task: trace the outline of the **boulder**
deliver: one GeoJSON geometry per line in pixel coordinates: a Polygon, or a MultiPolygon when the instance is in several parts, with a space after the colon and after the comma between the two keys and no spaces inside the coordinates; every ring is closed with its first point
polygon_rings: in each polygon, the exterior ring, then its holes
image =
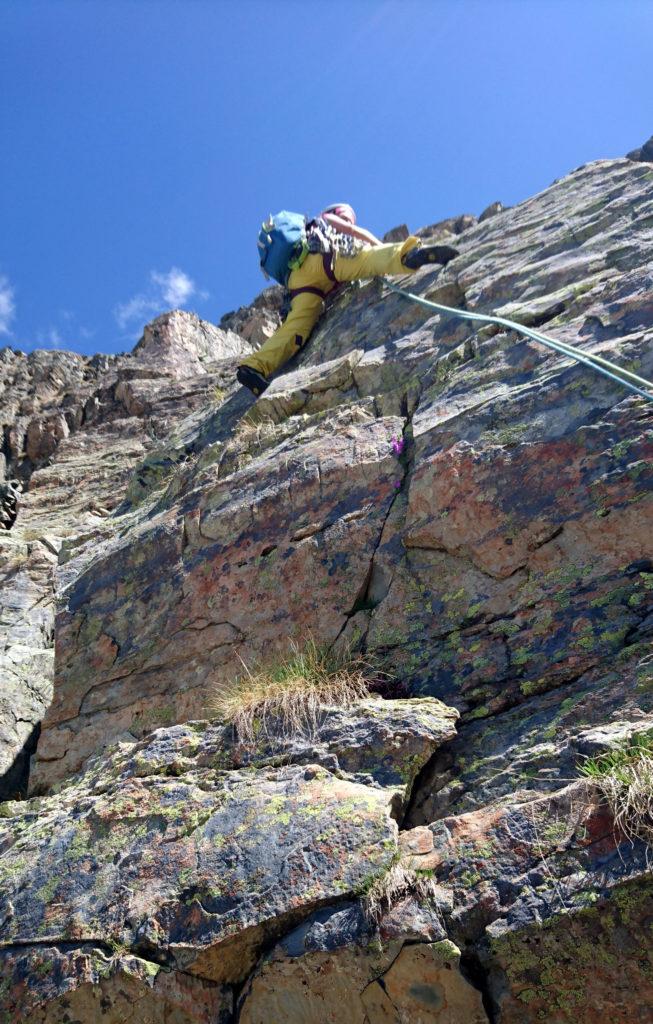
{"type": "Polygon", "coordinates": [[[26,441],[26,453],[28,458],[34,462],[40,462],[50,457],[54,452],[59,442],[69,435],[69,428],[65,417],[59,413],[43,419],[36,419],[30,422],[27,428],[26,441]]]}

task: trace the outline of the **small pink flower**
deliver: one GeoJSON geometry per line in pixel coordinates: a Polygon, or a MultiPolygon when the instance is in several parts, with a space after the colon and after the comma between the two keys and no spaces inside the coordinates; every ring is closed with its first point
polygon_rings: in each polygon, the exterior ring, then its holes
{"type": "Polygon", "coordinates": [[[391,438],[391,443],[392,449],[394,454],[398,457],[402,454],[405,446],[405,441],[403,438],[399,439],[396,435],[391,438]]]}
{"type": "Polygon", "coordinates": [[[401,481],[397,480],[399,481],[395,481],[394,486],[397,490],[398,489],[401,487],[401,481]]]}

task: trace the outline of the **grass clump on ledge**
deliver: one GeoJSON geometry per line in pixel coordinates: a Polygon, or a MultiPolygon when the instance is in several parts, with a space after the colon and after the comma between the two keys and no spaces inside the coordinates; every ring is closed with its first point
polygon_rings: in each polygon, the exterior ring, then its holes
{"type": "Polygon", "coordinates": [[[339,653],[317,645],[313,640],[308,640],[301,647],[292,641],[290,654],[285,660],[250,670],[243,661],[243,675],[216,691],[210,702],[210,710],[232,726],[240,741],[253,744],[260,734],[305,735],[314,736],[319,726],[322,710],[327,706],[348,706],[370,694],[366,672],[370,667],[366,662],[347,651],[339,653]]]}
{"type": "Polygon", "coordinates": [[[438,890],[437,884],[431,872],[422,872],[404,868],[399,862],[394,862],[385,873],[373,878],[361,895],[364,913],[372,921],[378,922],[386,911],[390,910],[395,904],[410,896],[414,897],[421,903],[434,903],[438,890]]]}
{"type": "Polygon", "coordinates": [[[611,809],[616,827],[632,841],[640,839],[653,847],[653,733],[644,733],[632,737],[618,747],[594,758],[587,758],[580,771],[596,785],[611,809]]]}

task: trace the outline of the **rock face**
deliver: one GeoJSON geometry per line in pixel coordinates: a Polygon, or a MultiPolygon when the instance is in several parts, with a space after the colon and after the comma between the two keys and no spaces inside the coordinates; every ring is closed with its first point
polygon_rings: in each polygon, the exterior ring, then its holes
{"type": "MultiPolygon", "coordinates": [[[[411,944],[402,941],[399,935],[387,936],[387,946],[374,939],[374,933],[356,905],[347,905],[342,908],[320,912],[285,938],[263,962],[249,984],[243,997],[239,1019],[244,1024],[264,1024],[271,1020],[286,1021],[290,1024],[347,1021],[356,1024],[379,1022],[439,1021],[448,1023],[487,1024],[480,993],[459,973],[460,954],[455,945],[445,938],[430,942],[429,926],[422,923],[411,944]]],[[[404,906],[401,912],[408,918],[408,908],[404,906]]]]}
{"type": "MultiPolygon", "coordinates": [[[[12,673],[2,736],[8,772],[42,718],[30,779],[31,798],[3,804],[0,834],[1,991],[8,1018],[40,1021],[122,1019],[131,1000],[134,1020],[339,1023],[514,1024],[647,1020],[653,959],[649,850],[621,834],[596,788],[581,779],[581,762],[653,728],[653,566],[650,541],[653,504],[653,403],[516,334],[434,313],[372,283],[341,292],[304,351],[257,401],[231,387],[236,360],[278,323],[280,296],[273,288],[214,328],[176,311],[152,323],[131,356],[87,360],[64,353],[8,354],[3,481],[16,479],[2,552],[4,658],[12,673]],[[326,706],[313,732],[264,727],[250,744],[208,713],[212,692],[261,659],[274,663],[309,635],[337,649],[351,646],[387,673],[379,695],[345,708],[326,706]],[[52,632],[56,641],[54,692],[49,694],[52,632]]],[[[509,317],[652,378],[653,172],[644,160],[622,159],[587,164],[516,208],[493,207],[423,228],[421,237],[453,239],[461,254],[444,269],[425,269],[405,280],[411,290],[436,302],[509,317]]]]}
{"type": "MultiPolygon", "coordinates": [[[[187,976],[210,984],[211,1007],[224,1005],[226,985],[240,984],[251,974],[266,943],[320,906],[364,893],[368,880],[385,871],[397,853],[397,825],[392,816],[414,777],[440,743],[453,736],[456,715],[436,700],[385,701],[377,697],[348,712],[326,708],[316,735],[301,740],[270,734],[253,749],[236,745],[229,729],[200,722],[158,730],[141,743],[122,743],[53,795],[34,802],[7,804],[0,826],[0,844],[6,866],[0,877],[3,899],[6,991],[12,1013],[42,1013],[42,1020],[51,1020],[70,987],[77,995],[71,1006],[88,1015],[87,984],[107,971],[108,1000],[116,1005],[125,972],[137,987],[155,979],[161,964],[178,977],[162,997],[167,1008],[187,976]],[[55,980],[39,965],[45,955],[72,941],[86,951],[83,966],[57,965],[55,980]],[[135,969],[131,955],[117,964],[106,952],[138,949],[145,962],[135,969]],[[25,978],[48,974],[48,989],[25,986],[25,978]],[[31,936],[39,936],[37,950],[29,951],[31,936]]],[[[191,1020],[213,1021],[204,1005],[191,1020]]]]}
{"type": "Polygon", "coordinates": [[[0,795],[10,797],[21,790],[30,741],[52,697],[53,633],[53,566],[66,544],[91,543],[116,529],[110,515],[119,503],[134,467],[193,410],[209,407],[233,385],[233,366],[238,355],[252,350],[246,341],[186,314],[173,311],[150,324],[131,356],[85,358],[68,352],[37,351],[27,356],[9,349],[0,349],[0,401],[4,442],[0,492],[10,513],[0,527],[0,582],[2,605],[0,620],[0,795]]]}

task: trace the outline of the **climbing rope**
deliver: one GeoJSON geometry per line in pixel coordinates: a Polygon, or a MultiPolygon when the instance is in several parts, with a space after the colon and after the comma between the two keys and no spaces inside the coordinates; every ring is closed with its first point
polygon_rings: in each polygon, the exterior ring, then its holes
{"type": "Polygon", "coordinates": [[[622,385],[637,394],[653,402],[653,383],[601,357],[584,352],[574,346],[551,338],[523,325],[502,317],[473,313],[433,302],[404,290],[384,277],[384,283],[393,291],[417,303],[440,312],[448,313],[463,319],[500,325],[519,332],[539,343],[590,368],[608,378],[622,385]]]}

